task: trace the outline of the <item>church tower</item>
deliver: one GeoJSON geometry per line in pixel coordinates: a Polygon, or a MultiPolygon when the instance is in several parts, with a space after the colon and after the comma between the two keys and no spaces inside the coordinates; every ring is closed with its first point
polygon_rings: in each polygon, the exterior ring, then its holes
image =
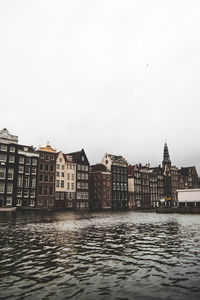
{"type": "Polygon", "coordinates": [[[166,141],[164,145],[163,158],[163,160],[162,165],[164,170],[166,166],[167,168],[168,166],[168,170],[171,166],[171,161],[170,159],[168,147],[166,141]]]}

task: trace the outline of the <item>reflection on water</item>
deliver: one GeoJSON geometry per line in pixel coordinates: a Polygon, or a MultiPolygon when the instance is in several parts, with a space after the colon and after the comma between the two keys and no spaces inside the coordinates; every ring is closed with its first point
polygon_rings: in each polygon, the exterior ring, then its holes
{"type": "Polygon", "coordinates": [[[152,213],[137,213],[133,212],[119,213],[97,213],[41,212],[18,212],[14,213],[0,213],[0,299],[114,299],[200,299],[200,215],[160,215],[152,213]]]}

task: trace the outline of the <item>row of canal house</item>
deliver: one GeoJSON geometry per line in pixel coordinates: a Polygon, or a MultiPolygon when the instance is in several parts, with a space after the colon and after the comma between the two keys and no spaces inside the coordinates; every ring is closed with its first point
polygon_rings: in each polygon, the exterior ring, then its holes
{"type": "Polygon", "coordinates": [[[33,146],[22,145],[18,143],[18,137],[10,134],[6,129],[0,130],[0,207],[10,207],[15,206],[23,208],[55,209],[105,209],[150,208],[160,206],[164,198],[169,206],[176,203],[177,189],[193,189],[198,188],[198,176],[195,167],[190,167],[178,169],[176,166],[171,166],[171,162],[167,145],[165,142],[162,166],[152,167],[148,164],[144,166],[140,165],[128,165],[127,161],[122,157],[106,153],[103,157],[101,163],[90,167],[87,157],[83,149],[77,152],[69,153],[58,152],[48,144],[44,147],[40,146],[37,151],[33,146]]]}
{"type": "Polygon", "coordinates": [[[40,147],[37,151],[33,146],[21,145],[18,142],[18,137],[10,134],[6,128],[0,131],[0,207],[16,207],[29,209],[33,208],[46,209],[60,208],[81,209],[89,208],[89,176],[90,166],[86,155],[83,149],[77,152],[66,154],[58,152],[48,144],[44,147],[40,147]]]}

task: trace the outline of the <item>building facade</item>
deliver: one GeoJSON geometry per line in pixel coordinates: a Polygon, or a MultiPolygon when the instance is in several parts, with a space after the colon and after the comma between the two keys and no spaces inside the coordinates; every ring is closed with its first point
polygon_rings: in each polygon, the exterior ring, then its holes
{"type": "Polygon", "coordinates": [[[37,195],[37,185],[38,171],[38,167],[39,155],[33,147],[33,146],[18,145],[17,166],[17,196],[15,199],[14,206],[16,206],[22,208],[34,208],[36,207],[37,195]]]}
{"type": "Polygon", "coordinates": [[[102,164],[97,164],[92,166],[91,165],[90,176],[90,207],[94,209],[111,209],[112,207],[112,187],[111,176],[111,172],[107,170],[107,168],[102,164]]]}
{"type": "Polygon", "coordinates": [[[15,205],[15,201],[17,194],[17,171],[18,149],[18,137],[10,134],[6,128],[4,128],[4,129],[0,131],[0,207],[12,207],[15,205]]]}
{"type": "Polygon", "coordinates": [[[38,153],[39,153],[38,181],[37,198],[37,207],[41,209],[53,209],[55,205],[55,181],[56,159],[56,150],[54,149],[47,143],[46,147],[39,147],[38,153]]]}
{"type": "Polygon", "coordinates": [[[73,156],[61,153],[60,151],[58,154],[57,152],[56,167],[56,183],[55,190],[56,188],[55,201],[55,207],[61,209],[71,209],[75,207],[76,207],[75,198],[76,200],[76,164],[73,160],[73,156]]]}
{"type": "Polygon", "coordinates": [[[81,209],[89,209],[89,175],[90,165],[86,155],[84,149],[80,151],[67,154],[67,156],[71,156],[73,160],[73,161],[76,165],[76,189],[75,187],[76,193],[76,198],[74,201],[74,208],[78,210],[81,209]]]}
{"type": "Polygon", "coordinates": [[[107,169],[111,172],[112,188],[112,207],[118,209],[128,208],[129,207],[128,202],[128,166],[127,162],[122,156],[118,156],[106,153],[103,158],[101,163],[106,166],[107,169]]]}

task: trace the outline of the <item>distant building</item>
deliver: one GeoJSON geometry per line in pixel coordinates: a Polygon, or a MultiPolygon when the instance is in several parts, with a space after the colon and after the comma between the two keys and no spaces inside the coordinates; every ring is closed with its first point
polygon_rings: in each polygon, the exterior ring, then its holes
{"type": "Polygon", "coordinates": [[[119,209],[124,208],[128,208],[128,166],[127,162],[122,156],[118,156],[106,153],[103,158],[101,163],[106,166],[107,169],[111,172],[112,182],[112,207],[115,208],[119,209]]]}
{"type": "Polygon", "coordinates": [[[177,190],[178,200],[178,206],[181,207],[196,207],[200,208],[200,189],[185,189],[181,190],[177,190]]]}
{"type": "Polygon", "coordinates": [[[70,153],[66,155],[72,156],[74,164],[75,162],[76,164],[76,191],[75,208],[79,210],[80,209],[88,209],[89,207],[89,169],[90,167],[89,162],[85,153],[84,149],[81,150],[81,151],[70,153]]]}
{"type": "Polygon", "coordinates": [[[55,181],[56,159],[56,150],[54,149],[47,143],[46,147],[42,147],[40,146],[38,151],[39,155],[39,159],[38,180],[38,188],[37,207],[41,209],[52,209],[54,208],[55,196],[55,181]]]}
{"type": "Polygon", "coordinates": [[[150,174],[149,165],[143,166],[140,164],[136,164],[138,165],[129,165],[128,168],[129,191],[129,201],[132,201],[132,205],[130,202],[129,207],[136,208],[142,208],[146,209],[151,207],[150,198],[150,187],[149,189],[150,181],[150,174]]]}
{"type": "Polygon", "coordinates": [[[111,209],[112,207],[112,187],[111,176],[111,172],[107,170],[106,166],[102,164],[91,165],[90,176],[90,203],[92,208],[95,209],[111,209]]]}

